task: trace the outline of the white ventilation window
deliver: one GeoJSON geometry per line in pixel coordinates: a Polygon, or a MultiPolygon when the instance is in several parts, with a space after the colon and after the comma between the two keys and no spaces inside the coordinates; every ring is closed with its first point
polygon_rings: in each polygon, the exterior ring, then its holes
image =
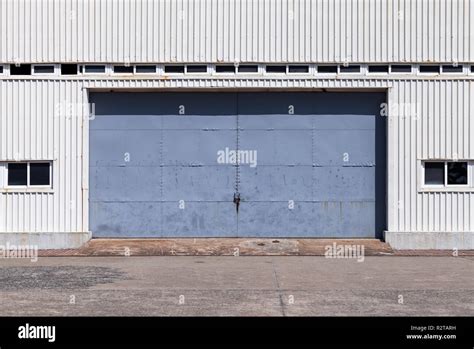
{"type": "Polygon", "coordinates": [[[447,185],[469,185],[468,174],[468,162],[460,161],[458,162],[446,162],[447,170],[447,185]]]}
{"type": "Polygon", "coordinates": [[[360,73],[361,69],[360,65],[341,65],[339,68],[339,72],[342,73],[360,73]]]}
{"type": "Polygon", "coordinates": [[[408,64],[395,64],[390,66],[390,71],[391,73],[402,74],[411,74],[412,72],[412,65],[408,64]]]}
{"type": "Polygon", "coordinates": [[[11,64],[10,67],[10,75],[31,75],[31,64],[11,64]]]}
{"type": "Polygon", "coordinates": [[[134,70],[134,67],[129,65],[114,65],[113,68],[113,72],[117,74],[133,74],[134,70]]]}
{"type": "Polygon", "coordinates": [[[84,68],[84,73],[89,74],[102,74],[106,73],[106,66],[104,65],[85,65],[84,68]]]}
{"type": "Polygon", "coordinates": [[[420,65],[419,68],[419,72],[422,74],[439,74],[440,72],[440,66],[438,65],[420,65]]]}
{"type": "Polygon", "coordinates": [[[424,185],[435,185],[444,186],[445,182],[445,166],[444,162],[424,162],[424,185]]]}
{"type": "Polygon", "coordinates": [[[76,64],[61,64],[61,75],[77,75],[78,73],[78,65],[76,64]]]}
{"type": "Polygon", "coordinates": [[[226,64],[222,65],[216,65],[215,69],[216,73],[228,74],[232,74],[236,72],[236,66],[234,65],[229,64],[226,64]]]}
{"type": "Polygon", "coordinates": [[[33,74],[38,75],[54,75],[55,73],[55,66],[53,65],[33,65],[33,74]]]}
{"type": "Polygon", "coordinates": [[[164,69],[165,73],[170,74],[184,74],[185,72],[185,66],[183,65],[165,65],[164,69]]]}
{"type": "Polygon", "coordinates": [[[423,163],[424,173],[424,186],[431,187],[442,187],[465,186],[471,186],[472,184],[470,180],[470,169],[471,165],[469,161],[426,161],[423,163]]]}
{"type": "Polygon", "coordinates": [[[207,73],[207,65],[187,65],[186,68],[186,73],[192,74],[207,73]]]}
{"type": "Polygon", "coordinates": [[[33,162],[11,162],[7,163],[3,166],[6,171],[6,187],[28,188],[33,187],[51,188],[52,182],[52,163],[48,161],[37,161],[33,162]]]}
{"type": "Polygon", "coordinates": [[[389,73],[389,66],[387,65],[369,65],[368,67],[368,71],[369,73],[382,74],[389,73]]]}
{"type": "Polygon", "coordinates": [[[286,65],[266,65],[266,73],[277,74],[284,74],[287,72],[287,68],[286,65]]]}
{"type": "Polygon", "coordinates": [[[464,70],[463,67],[463,65],[458,65],[454,64],[452,65],[443,65],[442,68],[442,72],[445,73],[453,73],[462,74],[464,70]]]}
{"type": "Polygon", "coordinates": [[[338,70],[338,66],[336,65],[319,65],[317,68],[317,73],[322,74],[337,74],[338,70]]]}
{"type": "Polygon", "coordinates": [[[309,73],[309,66],[307,65],[289,65],[288,68],[288,72],[298,74],[298,73],[303,74],[309,73]]]}
{"type": "Polygon", "coordinates": [[[135,67],[135,73],[140,74],[151,74],[156,73],[157,69],[156,70],[156,65],[138,65],[136,66],[135,67]]]}
{"type": "Polygon", "coordinates": [[[237,70],[239,74],[240,73],[258,73],[258,65],[248,64],[241,64],[243,65],[239,65],[237,70]]]}

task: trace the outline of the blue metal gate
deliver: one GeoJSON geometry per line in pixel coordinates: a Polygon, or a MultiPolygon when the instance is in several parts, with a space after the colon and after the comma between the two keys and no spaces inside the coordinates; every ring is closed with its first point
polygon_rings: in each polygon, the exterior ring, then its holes
{"type": "Polygon", "coordinates": [[[90,93],[91,102],[96,103],[96,118],[90,121],[90,227],[94,236],[199,237],[210,236],[335,237],[379,237],[385,227],[385,120],[377,114],[386,96],[382,93],[260,92],[243,93],[227,92],[162,92],[158,93],[90,93]]]}

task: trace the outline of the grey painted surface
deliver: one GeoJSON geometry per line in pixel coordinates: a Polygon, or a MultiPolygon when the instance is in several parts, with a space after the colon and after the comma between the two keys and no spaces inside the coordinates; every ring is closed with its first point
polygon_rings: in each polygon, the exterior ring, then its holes
{"type": "Polygon", "coordinates": [[[290,256],[247,256],[242,258],[217,256],[205,257],[188,256],[132,257],[68,257],[40,257],[35,264],[28,259],[12,258],[3,259],[0,265],[0,279],[9,281],[0,283],[2,302],[0,314],[4,316],[261,316],[269,315],[282,316],[474,316],[474,257],[408,256],[365,257],[363,263],[353,259],[341,259],[307,256],[300,257],[290,256]],[[72,305],[67,301],[69,294],[74,294],[78,301],[72,305]],[[404,304],[397,303],[400,293],[404,299],[404,304]],[[184,295],[184,304],[179,303],[179,295],[184,295]],[[293,295],[294,303],[289,301],[293,295]]]}
{"type": "Polygon", "coordinates": [[[387,243],[395,249],[404,250],[408,249],[409,250],[449,250],[453,251],[460,250],[470,250],[474,244],[474,232],[386,232],[384,234],[384,238],[387,243]]]}
{"type": "Polygon", "coordinates": [[[92,238],[92,234],[89,232],[43,232],[39,233],[31,232],[8,232],[0,234],[0,246],[32,246],[31,249],[37,248],[40,249],[58,249],[79,248],[92,238]]]}
{"type": "Polygon", "coordinates": [[[385,120],[377,115],[386,95],[371,93],[321,93],[299,92],[207,93],[91,93],[91,101],[96,103],[96,119],[90,122],[90,226],[94,236],[166,236],[197,237],[201,236],[362,237],[380,237],[385,227],[385,120]],[[217,163],[217,152],[226,148],[257,151],[257,166],[217,163]],[[238,213],[232,199],[237,191],[241,198],[238,213]],[[289,209],[289,200],[294,201],[294,209],[289,209]],[[184,201],[184,209],[180,209],[180,200],[184,201]]]}

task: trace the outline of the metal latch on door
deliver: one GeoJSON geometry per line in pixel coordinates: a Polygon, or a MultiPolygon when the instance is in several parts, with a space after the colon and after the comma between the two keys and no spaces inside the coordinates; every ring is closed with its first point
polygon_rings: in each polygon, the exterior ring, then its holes
{"type": "Polygon", "coordinates": [[[233,201],[236,206],[236,210],[238,214],[240,202],[240,193],[234,193],[234,196],[233,201]]]}

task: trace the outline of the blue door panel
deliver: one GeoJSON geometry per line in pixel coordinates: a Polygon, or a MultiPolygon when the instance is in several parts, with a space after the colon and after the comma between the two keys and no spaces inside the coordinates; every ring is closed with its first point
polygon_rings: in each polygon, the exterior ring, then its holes
{"type": "Polygon", "coordinates": [[[312,165],[312,130],[276,130],[272,131],[256,130],[246,130],[240,131],[239,149],[246,151],[256,151],[258,166],[275,165],[297,166],[304,165],[312,165]]]}
{"type": "MultiPolygon", "coordinates": [[[[373,116],[377,114],[366,115],[346,114],[339,114],[335,113],[333,114],[319,114],[313,115],[313,128],[316,130],[376,130],[376,118],[373,116]]],[[[336,111],[338,109],[333,109],[336,111]]]]}
{"type": "Polygon", "coordinates": [[[163,164],[167,166],[169,165],[192,166],[214,166],[218,165],[218,151],[225,151],[226,147],[232,150],[236,148],[235,131],[225,130],[208,131],[198,130],[167,130],[163,132],[163,164]]]}
{"type": "Polygon", "coordinates": [[[161,130],[113,130],[109,129],[105,130],[97,130],[93,129],[90,133],[90,137],[94,142],[94,152],[91,153],[90,162],[90,166],[160,166],[161,160],[160,148],[161,138],[161,130]]]}
{"type": "Polygon", "coordinates": [[[167,131],[170,130],[201,130],[205,131],[224,130],[228,130],[235,131],[236,123],[236,114],[232,115],[162,115],[162,129],[167,131]]]}
{"type": "Polygon", "coordinates": [[[236,95],[232,93],[227,94],[191,93],[151,93],[139,94],[117,93],[98,93],[91,95],[91,99],[96,105],[96,118],[90,122],[90,200],[91,204],[90,225],[95,236],[128,236],[143,236],[201,236],[207,232],[211,236],[226,234],[231,236],[236,234],[235,208],[232,202],[235,184],[235,164],[217,164],[217,152],[226,147],[235,148],[236,108],[236,95]],[[127,218],[117,220],[118,216],[127,218]],[[185,209],[179,208],[182,203],[185,209]]]}
{"type": "Polygon", "coordinates": [[[119,167],[102,167],[90,167],[90,176],[95,179],[90,183],[90,201],[121,202],[158,201],[161,199],[161,172],[160,167],[131,167],[127,166],[119,167]]]}
{"type": "Polygon", "coordinates": [[[290,115],[287,113],[282,114],[264,114],[252,115],[239,114],[239,127],[243,130],[265,130],[269,131],[276,130],[311,130],[314,117],[313,115],[304,115],[298,114],[290,115]]]}
{"type": "Polygon", "coordinates": [[[313,185],[314,201],[375,201],[375,167],[314,167],[313,171],[313,185]]]}
{"type": "Polygon", "coordinates": [[[123,114],[115,114],[97,115],[89,121],[91,130],[119,130],[126,131],[133,130],[161,130],[163,121],[161,115],[134,115],[132,110],[131,115],[123,114]]]}
{"type": "Polygon", "coordinates": [[[161,232],[158,236],[191,237],[233,237],[237,236],[237,231],[235,209],[234,205],[232,201],[222,202],[184,201],[184,209],[181,209],[178,202],[163,202],[163,224],[161,232]]]}
{"type": "Polygon", "coordinates": [[[314,219],[315,231],[318,232],[320,237],[332,237],[336,238],[359,237],[374,237],[373,222],[370,218],[373,217],[374,207],[373,202],[352,202],[330,201],[315,202],[313,207],[314,211],[314,219]]]}
{"type": "Polygon", "coordinates": [[[314,108],[311,112],[316,115],[323,115],[370,116],[377,116],[381,119],[381,110],[386,99],[385,93],[363,92],[342,92],[340,93],[331,92],[327,93],[315,93],[312,98],[314,108]]]}
{"type": "MultiPolygon", "coordinates": [[[[301,115],[314,115],[315,108],[315,104],[318,103],[316,94],[309,92],[263,92],[259,93],[251,92],[239,93],[237,97],[239,115],[247,116],[264,115],[269,115],[274,116],[285,115],[290,118],[286,120],[277,117],[271,122],[276,123],[282,122],[285,129],[294,127],[292,121],[301,115]]],[[[310,126],[310,118],[300,119],[310,126]]],[[[250,118],[246,118],[243,120],[250,120],[250,118]]],[[[295,125],[299,125],[298,120],[295,125]]]]}
{"type": "Polygon", "coordinates": [[[341,237],[369,237],[373,238],[375,234],[374,229],[374,223],[375,201],[347,201],[341,203],[343,215],[341,215],[340,226],[341,237]]]}
{"type": "Polygon", "coordinates": [[[143,92],[137,93],[125,92],[103,93],[99,92],[97,93],[90,93],[90,99],[95,107],[95,115],[99,116],[122,115],[127,115],[129,116],[138,115],[142,116],[169,115],[185,116],[190,115],[207,115],[211,116],[232,115],[236,115],[236,93],[230,93],[184,92],[174,93],[176,92],[143,92]]]}
{"type": "Polygon", "coordinates": [[[95,119],[90,121],[90,171],[89,178],[90,200],[90,228],[94,236],[185,237],[221,236],[324,237],[379,237],[385,226],[385,121],[378,115],[386,95],[379,93],[247,92],[243,93],[191,92],[151,92],[147,93],[90,93],[90,99],[95,105],[95,119]],[[218,161],[219,153],[237,150],[252,155],[254,163],[243,161],[238,166],[227,157],[224,162],[218,161]],[[233,201],[236,191],[241,196],[238,210],[233,201]]]}
{"type": "Polygon", "coordinates": [[[269,202],[243,201],[240,206],[238,218],[239,221],[238,226],[239,236],[246,237],[294,237],[315,236],[316,231],[314,227],[315,220],[312,210],[313,203],[309,202],[295,202],[294,208],[290,211],[287,200],[279,202],[273,201],[269,202]]]}
{"type": "Polygon", "coordinates": [[[288,203],[289,200],[300,201],[312,201],[313,175],[313,170],[312,166],[271,166],[259,165],[254,168],[246,166],[242,166],[240,170],[240,184],[241,200],[245,202],[250,201],[262,201],[267,202],[280,201],[288,203]]]}
{"type": "Polygon", "coordinates": [[[314,231],[323,236],[328,237],[336,237],[346,234],[342,231],[341,224],[341,220],[344,214],[341,202],[337,201],[318,201],[313,203],[312,208],[313,219],[314,227],[314,231]]]}
{"type": "Polygon", "coordinates": [[[200,202],[214,201],[227,203],[232,201],[234,192],[236,171],[234,166],[224,165],[216,165],[212,166],[187,167],[183,166],[167,166],[163,167],[163,183],[167,183],[163,187],[163,200],[177,202],[180,200],[186,200],[200,202]]]}
{"type": "Polygon", "coordinates": [[[118,237],[137,237],[158,236],[162,231],[161,217],[162,203],[158,202],[139,202],[121,201],[109,202],[97,201],[99,202],[90,201],[90,215],[91,229],[95,236],[118,237]]]}
{"type": "Polygon", "coordinates": [[[319,130],[314,132],[314,161],[317,166],[375,166],[375,132],[372,130],[319,130]]]}
{"type": "MultiPolygon", "coordinates": [[[[113,130],[99,130],[91,129],[89,135],[93,149],[90,153],[89,162],[90,166],[119,166],[124,164],[124,154],[126,151],[123,141],[123,134],[121,131],[113,130]]],[[[89,124],[92,128],[92,123],[89,124]]]]}
{"type": "Polygon", "coordinates": [[[243,163],[240,170],[240,191],[242,203],[239,213],[239,236],[257,236],[279,234],[286,236],[301,236],[364,237],[377,235],[374,210],[376,178],[376,119],[382,99],[379,95],[373,100],[373,95],[363,94],[352,95],[343,94],[279,93],[265,93],[261,94],[238,94],[240,148],[257,150],[258,166],[254,169],[243,163]],[[288,206],[289,200],[293,200],[295,206],[292,210],[288,206]]]}

